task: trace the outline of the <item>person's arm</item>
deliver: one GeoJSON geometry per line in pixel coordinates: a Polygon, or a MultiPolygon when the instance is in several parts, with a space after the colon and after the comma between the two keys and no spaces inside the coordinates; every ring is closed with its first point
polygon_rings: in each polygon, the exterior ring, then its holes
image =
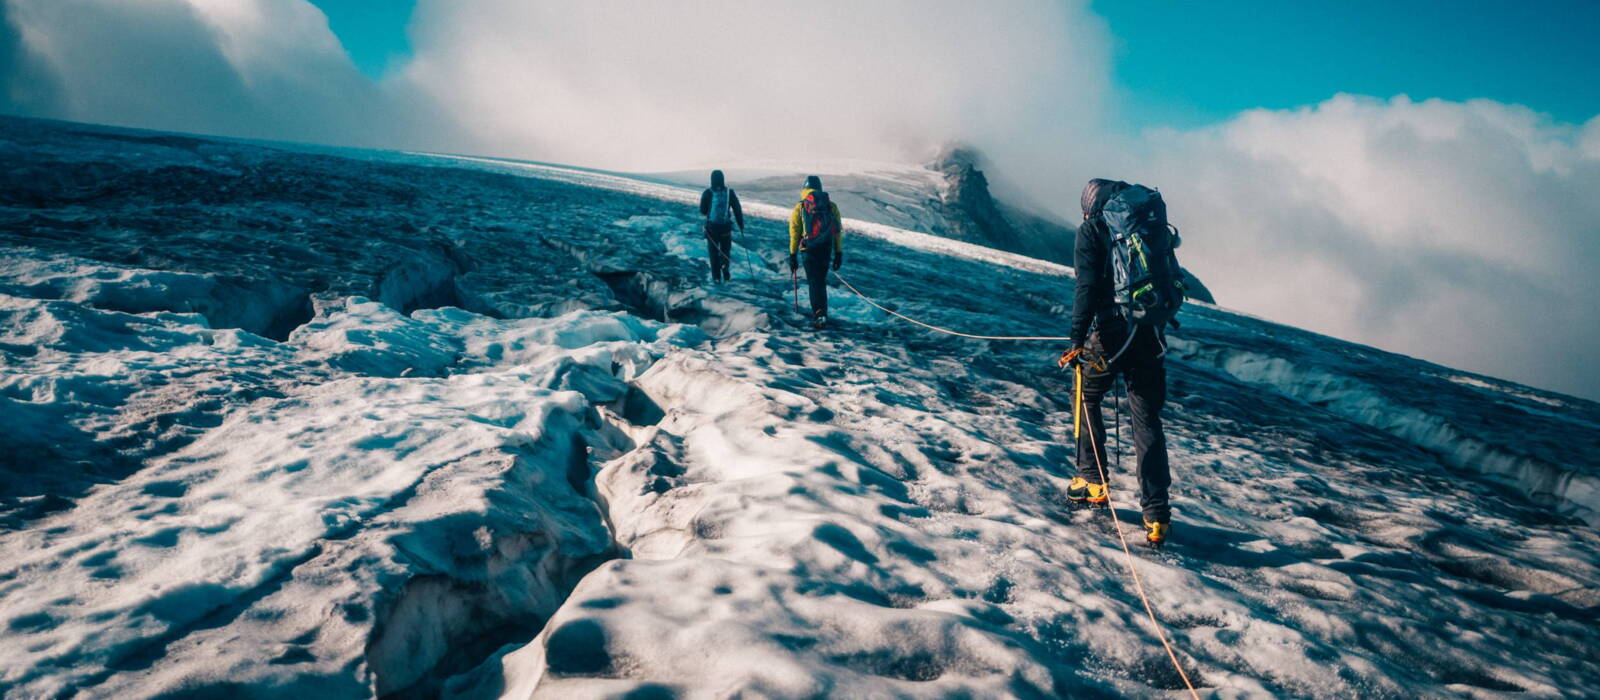
{"type": "Polygon", "coordinates": [[[833,243],[836,259],[842,252],[842,239],[844,230],[840,211],[836,203],[830,202],[831,211],[836,223],[836,231],[833,243]]]}
{"type": "Polygon", "coordinates": [[[797,204],[792,211],[789,221],[789,252],[791,256],[797,254],[799,249],[799,243],[802,237],[803,232],[802,213],[800,205],[797,204]]]}
{"type": "Polygon", "coordinates": [[[745,225],[740,202],[734,190],[730,189],[729,192],[730,205],[739,229],[743,232],[745,225]]]}
{"type": "Polygon", "coordinates": [[[709,188],[703,191],[699,207],[702,217],[709,216],[710,210],[712,192],[709,188]]]}
{"type": "Polygon", "coordinates": [[[1076,277],[1073,310],[1071,318],[1071,341],[1074,346],[1084,346],[1087,342],[1087,336],[1095,316],[1098,289],[1103,282],[1102,274],[1105,252],[1099,244],[1096,234],[1096,221],[1085,221],[1078,229],[1075,242],[1073,265],[1076,277]]]}

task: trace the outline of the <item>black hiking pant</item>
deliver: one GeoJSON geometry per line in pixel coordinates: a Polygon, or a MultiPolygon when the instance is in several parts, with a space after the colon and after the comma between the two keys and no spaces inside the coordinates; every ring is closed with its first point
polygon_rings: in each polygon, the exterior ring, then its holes
{"type": "MultiPolygon", "coordinates": [[[[1077,466],[1079,476],[1092,483],[1102,483],[1108,479],[1112,466],[1107,460],[1106,432],[1102,412],[1102,400],[1112,389],[1118,374],[1124,377],[1127,389],[1126,406],[1132,428],[1141,509],[1146,520],[1161,521],[1170,519],[1169,490],[1171,478],[1166,442],[1160,416],[1166,400],[1166,377],[1159,331],[1141,327],[1126,350],[1104,373],[1083,366],[1083,408],[1086,414],[1077,444],[1077,466]]],[[[1087,346],[1109,360],[1128,339],[1126,325],[1091,333],[1087,346]]]]}
{"type": "Polygon", "coordinates": [[[832,256],[832,244],[824,244],[807,248],[801,252],[802,262],[809,290],[809,297],[813,318],[826,316],[828,311],[828,300],[827,283],[830,263],[832,256]]]}
{"type": "Polygon", "coordinates": [[[730,279],[731,252],[732,240],[732,223],[708,223],[704,224],[708,248],[708,253],[712,271],[713,281],[720,282],[730,279]]]}

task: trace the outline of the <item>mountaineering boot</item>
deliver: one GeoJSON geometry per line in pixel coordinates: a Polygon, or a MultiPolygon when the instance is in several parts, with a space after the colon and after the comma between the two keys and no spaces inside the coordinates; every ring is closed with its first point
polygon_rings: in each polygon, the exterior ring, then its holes
{"type": "Polygon", "coordinates": [[[827,324],[827,315],[819,314],[813,317],[813,330],[822,330],[826,328],[827,324]]]}
{"type": "Polygon", "coordinates": [[[1067,497],[1070,502],[1094,505],[1102,505],[1108,502],[1107,490],[1105,485],[1092,483],[1080,477],[1074,477],[1069,484],[1067,492],[1067,497]]]}
{"type": "Polygon", "coordinates": [[[1170,522],[1165,520],[1154,522],[1145,519],[1144,524],[1146,529],[1147,545],[1152,548],[1159,548],[1166,542],[1171,529],[1170,522]]]}

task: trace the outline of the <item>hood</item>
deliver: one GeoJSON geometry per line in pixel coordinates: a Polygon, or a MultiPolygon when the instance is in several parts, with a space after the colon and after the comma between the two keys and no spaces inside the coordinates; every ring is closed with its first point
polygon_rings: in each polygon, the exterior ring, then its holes
{"type": "Polygon", "coordinates": [[[719,169],[717,170],[713,170],[710,175],[710,186],[714,189],[720,189],[725,187],[725,181],[723,172],[719,169]]]}
{"type": "Polygon", "coordinates": [[[810,175],[806,177],[804,188],[814,190],[821,190],[822,186],[819,175],[810,175]]]}

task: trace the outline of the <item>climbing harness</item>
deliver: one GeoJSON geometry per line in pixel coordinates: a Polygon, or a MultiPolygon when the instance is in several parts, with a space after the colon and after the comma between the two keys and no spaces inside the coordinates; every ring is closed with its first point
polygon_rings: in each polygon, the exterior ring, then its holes
{"type": "MultiPolygon", "coordinates": [[[[1107,498],[1106,504],[1111,516],[1113,527],[1116,531],[1125,555],[1125,562],[1143,606],[1168,656],[1194,700],[1199,700],[1198,693],[1177,658],[1176,653],[1154,611],[1135,566],[1134,558],[1112,501],[1110,483],[1099,454],[1099,447],[1095,440],[1091,425],[1089,437],[1093,454],[1107,498]]],[[[1084,368],[1080,365],[1075,368],[1075,413],[1082,411],[1082,374],[1084,368]]],[[[1075,415],[1075,427],[1078,423],[1078,416],[1075,415]]],[[[1118,428],[1120,432],[1120,417],[1118,428]]]]}
{"type": "Polygon", "coordinates": [[[1064,370],[1068,367],[1073,365],[1075,360],[1078,364],[1086,365],[1100,373],[1107,373],[1110,363],[1091,347],[1085,346],[1079,346],[1064,352],[1058,361],[1058,367],[1064,370]]]}
{"type": "Polygon", "coordinates": [[[1025,336],[989,336],[964,333],[940,327],[909,317],[887,308],[878,303],[858,290],[837,272],[833,270],[832,274],[850,291],[871,306],[891,315],[914,324],[945,334],[961,337],[984,340],[1029,341],[1070,341],[1071,337],[1025,336]]]}

